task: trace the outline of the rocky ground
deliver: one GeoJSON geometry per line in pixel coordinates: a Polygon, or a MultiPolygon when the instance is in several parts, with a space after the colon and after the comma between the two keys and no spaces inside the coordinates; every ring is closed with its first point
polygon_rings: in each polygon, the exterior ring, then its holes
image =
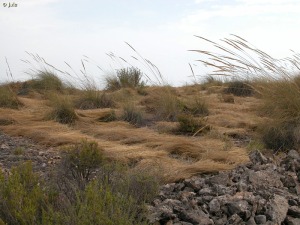
{"type": "Polygon", "coordinates": [[[0,132],[0,167],[4,173],[8,173],[12,167],[16,166],[23,162],[28,161],[32,161],[33,170],[39,174],[44,175],[50,172],[56,163],[60,158],[57,150],[37,144],[27,138],[19,137],[11,137],[5,134],[0,132]]]}
{"type": "Polygon", "coordinates": [[[278,163],[272,160],[267,158],[257,151],[250,154],[251,162],[245,165],[240,166],[232,171],[222,172],[216,175],[199,176],[188,179],[181,182],[167,184],[162,187],[159,195],[155,199],[149,207],[149,219],[152,224],[177,225],[225,225],[229,224],[240,225],[244,224],[249,225],[300,225],[300,157],[298,151],[292,150],[283,158],[278,163]]]}

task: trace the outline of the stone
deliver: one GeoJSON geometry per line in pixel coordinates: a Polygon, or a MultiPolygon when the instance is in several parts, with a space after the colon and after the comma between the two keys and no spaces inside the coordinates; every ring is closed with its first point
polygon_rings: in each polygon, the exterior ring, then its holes
{"type": "Polygon", "coordinates": [[[295,180],[292,176],[288,175],[289,176],[284,177],[282,180],[283,185],[288,188],[295,187],[297,186],[295,185],[297,185],[295,180]]]}
{"type": "Polygon", "coordinates": [[[183,212],[182,210],[178,216],[181,220],[194,224],[205,225],[212,225],[214,224],[212,220],[209,217],[209,216],[202,211],[200,210],[194,211],[196,210],[189,211],[183,210],[183,212]]]}
{"type": "Polygon", "coordinates": [[[216,199],[214,199],[210,201],[208,205],[209,209],[211,213],[215,213],[219,211],[220,211],[220,204],[218,200],[216,199]]]}
{"type": "Polygon", "coordinates": [[[204,182],[202,180],[198,179],[188,179],[184,182],[185,184],[185,186],[191,188],[196,192],[198,191],[204,186],[204,182]]]}
{"type": "Polygon", "coordinates": [[[300,223],[300,219],[299,218],[295,218],[288,216],[287,217],[285,221],[285,224],[288,225],[299,225],[300,223]]]}
{"type": "Polygon", "coordinates": [[[295,150],[290,150],[288,153],[288,157],[291,159],[300,159],[300,157],[299,153],[295,150]]]}
{"type": "Polygon", "coordinates": [[[268,201],[266,212],[267,219],[279,224],[281,224],[284,220],[287,214],[288,210],[289,207],[288,202],[283,196],[277,195],[275,193],[274,198],[275,199],[271,199],[269,203],[268,201]]]}
{"type": "Polygon", "coordinates": [[[209,188],[201,188],[203,189],[199,190],[198,195],[211,195],[212,194],[212,190],[209,188]]]}
{"type": "Polygon", "coordinates": [[[233,225],[241,225],[243,221],[242,218],[238,217],[240,216],[236,214],[233,214],[228,220],[226,224],[227,225],[227,224],[230,225],[228,224],[233,225]]]}
{"type": "Polygon", "coordinates": [[[246,225],[257,225],[254,218],[252,217],[250,217],[248,221],[247,220],[246,225]]]}
{"type": "Polygon", "coordinates": [[[262,153],[258,151],[253,151],[255,152],[252,152],[249,156],[250,159],[253,164],[257,164],[259,165],[268,163],[269,161],[262,153]]]}
{"type": "Polygon", "coordinates": [[[235,201],[227,203],[226,206],[227,206],[229,215],[237,214],[238,215],[242,218],[244,219],[248,219],[251,215],[249,215],[249,207],[250,207],[247,201],[243,200],[239,200],[241,201],[235,201]]]}
{"type": "Polygon", "coordinates": [[[6,144],[1,144],[0,149],[3,150],[8,150],[9,148],[10,147],[6,144]]]}
{"type": "Polygon", "coordinates": [[[292,206],[288,208],[288,212],[287,214],[295,218],[300,218],[300,207],[298,206],[292,206]]]}
{"type": "Polygon", "coordinates": [[[249,180],[255,189],[260,189],[266,187],[283,187],[283,185],[281,181],[280,180],[279,176],[276,172],[272,171],[256,171],[258,172],[251,171],[249,174],[249,180]]]}
{"type": "Polygon", "coordinates": [[[254,217],[256,224],[260,225],[263,224],[265,224],[267,221],[267,219],[265,215],[257,215],[254,217]]]}
{"type": "Polygon", "coordinates": [[[228,174],[224,173],[219,173],[219,174],[208,178],[206,181],[207,184],[211,186],[214,184],[220,185],[224,185],[226,186],[229,182],[229,178],[228,174]]]}
{"type": "Polygon", "coordinates": [[[173,192],[175,188],[175,183],[171,183],[169,184],[163,185],[161,189],[162,190],[166,192],[173,192]]]}

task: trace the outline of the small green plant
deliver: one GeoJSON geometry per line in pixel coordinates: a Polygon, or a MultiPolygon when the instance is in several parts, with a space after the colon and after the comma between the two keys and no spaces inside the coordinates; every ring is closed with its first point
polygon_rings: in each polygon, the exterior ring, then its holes
{"type": "Polygon", "coordinates": [[[76,103],[77,108],[84,109],[106,108],[114,107],[115,105],[115,103],[111,97],[111,96],[104,92],[100,92],[96,90],[92,89],[90,90],[84,90],[83,93],[76,103]]]}
{"type": "Polygon", "coordinates": [[[291,149],[296,146],[296,141],[294,133],[295,128],[295,124],[277,124],[275,123],[277,122],[269,124],[265,124],[262,129],[261,136],[262,134],[262,140],[265,145],[266,148],[275,150],[276,151],[286,150],[291,149]]]}
{"type": "Polygon", "coordinates": [[[77,119],[78,118],[74,109],[74,107],[71,100],[68,96],[55,95],[51,95],[53,96],[50,96],[50,100],[52,108],[52,111],[48,114],[47,118],[52,119],[53,119],[58,122],[64,124],[73,124],[77,119]]]}
{"type": "Polygon", "coordinates": [[[154,113],[157,120],[176,121],[179,114],[183,112],[184,108],[184,104],[179,100],[175,93],[174,94],[170,88],[171,87],[162,87],[164,88],[158,90],[152,98],[151,100],[150,97],[147,104],[147,100],[145,104],[148,109],[148,111],[154,113]]]}
{"type": "Polygon", "coordinates": [[[244,97],[249,96],[253,96],[255,92],[252,86],[247,83],[248,82],[240,81],[236,80],[236,81],[229,82],[228,87],[224,89],[223,93],[224,92],[226,94],[232,94],[236,96],[240,96],[244,97]]]}
{"type": "Polygon", "coordinates": [[[14,150],[14,155],[23,155],[25,151],[23,147],[16,147],[14,150]]]}
{"type": "Polygon", "coordinates": [[[9,86],[10,85],[1,85],[0,88],[0,107],[8,108],[17,109],[22,105],[20,101],[18,99],[16,95],[9,86]]]}
{"type": "Polygon", "coordinates": [[[195,118],[191,115],[187,114],[181,114],[178,118],[179,125],[177,131],[177,132],[185,134],[195,135],[204,133],[210,130],[211,128],[210,126],[206,124],[203,118],[199,119],[200,118],[195,118]]]}
{"type": "Polygon", "coordinates": [[[122,118],[123,120],[128,122],[136,126],[141,126],[144,122],[143,116],[142,112],[135,107],[134,104],[128,103],[123,107],[123,113],[122,118]]]}
{"type": "Polygon", "coordinates": [[[205,90],[206,90],[211,87],[221,87],[223,85],[223,81],[215,76],[209,75],[207,75],[204,80],[201,84],[202,89],[205,90]]]}
{"type": "Polygon", "coordinates": [[[100,166],[103,161],[103,150],[99,148],[97,143],[95,142],[89,142],[86,140],[82,140],[81,142],[75,145],[68,148],[64,149],[64,164],[70,171],[74,179],[78,180],[82,183],[82,180],[87,181],[89,181],[94,170],[100,166]]]}
{"type": "Polygon", "coordinates": [[[117,76],[110,76],[106,77],[106,89],[109,90],[117,90],[123,88],[135,88],[139,87],[144,86],[144,82],[142,80],[143,74],[139,69],[134,67],[129,67],[131,68],[125,68],[117,70],[116,75],[117,76]]]}
{"type": "Polygon", "coordinates": [[[209,114],[209,110],[207,105],[205,101],[202,99],[198,97],[199,98],[194,98],[192,101],[185,105],[184,111],[190,113],[195,116],[208,116],[209,114]]]}
{"type": "Polygon", "coordinates": [[[99,122],[109,122],[117,120],[117,118],[116,114],[114,110],[110,110],[110,111],[106,113],[97,119],[99,122]]]}
{"type": "Polygon", "coordinates": [[[10,176],[4,178],[4,174],[0,171],[0,216],[2,220],[6,223],[15,225],[20,224],[42,224],[42,216],[44,208],[44,202],[45,198],[41,187],[37,175],[33,173],[32,166],[30,162],[29,162],[12,169],[10,176]]]}
{"type": "Polygon", "coordinates": [[[47,70],[39,70],[35,76],[37,78],[32,79],[31,81],[27,81],[27,82],[23,84],[26,85],[26,88],[31,88],[35,90],[42,91],[47,91],[51,90],[56,91],[61,91],[65,88],[63,83],[58,76],[54,73],[47,70]]]}

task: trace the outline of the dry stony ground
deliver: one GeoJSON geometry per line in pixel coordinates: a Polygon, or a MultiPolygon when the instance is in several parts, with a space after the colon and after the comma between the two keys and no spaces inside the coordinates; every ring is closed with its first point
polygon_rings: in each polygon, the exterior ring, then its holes
{"type": "Polygon", "coordinates": [[[27,138],[19,137],[12,137],[1,132],[0,133],[0,165],[3,172],[8,173],[12,167],[16,167],[21,163],[25,161],[32,161],[33,170],[41,175],[44,175],[50,172],[60,158],[61,158],[58,151],[51,147],[47,147],[38,144],[27,138]]]}

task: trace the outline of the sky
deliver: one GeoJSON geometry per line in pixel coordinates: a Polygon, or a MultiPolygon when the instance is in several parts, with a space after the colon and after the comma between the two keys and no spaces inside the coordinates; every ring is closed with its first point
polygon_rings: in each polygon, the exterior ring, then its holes
{"type": "Polygon", "coordinates": [[[204,77],[207,73],[206,69],[198,60],[202,57],[199,53],[188,51],[198,49],[205,50],[211,46],[194,36],[199,35],[214,41],[229,37],[233,34],[239,35],[260,49],[277,58],[283,58],[291,55],[290,49],[300,53],[300,0],[294,0],[96,0],[15,0],[13,1],[0,1],[0,81],[11,79],[7,74],[9,65],[14,80],[23,80],[32,78],[28,73],[35,66],[34,59],[27,53],[36,54],[42,57],[50,64],[63,71],[80,75],[83,59],[87,74],[102,86],[106,75],[129,65],[120,60],[116,61],[107,55],[112,52],[115,56],[124,58],[130,64],[138,67],[155,81],[154,73],[142,63],[140,56],[151,61],[158,68],[167,83],[174,86],[180,86],[193,81],[189,63],[193,66],[195,74],[204,77]],[[126,43],[130,44],[140,55],[131,49],[126,43]],[[72,66],[72,71],[65,62],[72,66]]]}

